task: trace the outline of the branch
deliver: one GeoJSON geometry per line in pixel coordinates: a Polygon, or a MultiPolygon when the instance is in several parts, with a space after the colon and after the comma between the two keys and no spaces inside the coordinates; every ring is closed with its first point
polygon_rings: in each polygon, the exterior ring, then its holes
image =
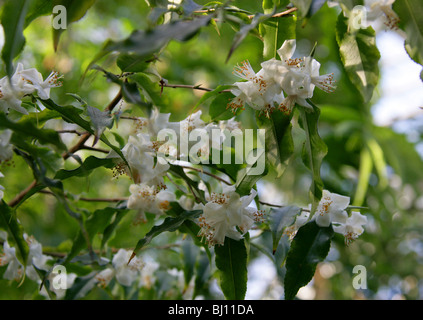
{"type": "MultiPolygon", "coordinates": [[[[285,11],[272,15],[272,18],[279,18],[290,14],[298,10],[296,7],[293,7],[285,11]]],[[[202,10],[194,11],[194,13],[210,13],[215,12],[215,9],[208,9],[206,10],[202,10]]],[[[249,20],[254,18],[254,15],[248,15],[249,20]]],[[[232,11],[230,9],[226,11],[232,11]]],[[[236,12],[240,12],[238,11],[233,11],[236,12]]],[[[215,19],[213,20],[217,20],[219,19],[215,19]]]]}

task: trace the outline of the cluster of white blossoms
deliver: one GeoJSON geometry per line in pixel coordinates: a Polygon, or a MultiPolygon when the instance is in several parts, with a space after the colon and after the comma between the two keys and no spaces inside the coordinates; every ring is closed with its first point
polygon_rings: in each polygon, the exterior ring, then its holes
{"type": "MultiPolygon", "coordinates": [[[[352,211],[350,217],[346,210],[349,205],[350,201],[349,197],[330,192],[326,190],[323,190],[322,197],[312,218],[321,227],[328,227],[331,223],[334,231],[343,235],[345,239],[345,243],[349,244],[359,237],[364,231],[363,227],[367,222],[367,217],[356,211],[352,211]]],[[[294,224],[286,229],[285,233],[292,239],[300,227],[307,223],[309,219],[310,212],[306,211],[302,211],[301,215],[297,217],[294,224]]]]}
{"type": "Polygon", "coordinates": [[[37,92],[39,98],[44,100],[49,99],[51,88],[62,86],[62,82],[58,80],[63,76],[59,76],[57,72],[53,71],[44,81],[42,74],[34,68],[25,69],[21,63],[18,63],[15,73],[9,78],[6,76],[0,79],[0,111],[7,113],[10,108],[24,114],[28,114],[27,110],[22,105],[22,100],[24,96],[37,92]]]}
{"type": "Polygon", "coordinates": [[[201,204],[196,205],[194,208],[204,210],[198,220],[198,224],[201,228],[199,234],[199,236],[204,238],[208,243],[210,247],[218,244],[223,246],[226,236],[235,240],[240,240],[247,231],[252,227],[254,223],[262,221],[263,217],[263,211],[257,209],[249,206],[257,193],[254,189],[250,195],[241,197],[235,190],[235,186],[224,186],[221,193],[212,193],[205,205],[201,204]]]}
{"type": "Polygon", "coordinates": [[[262,68],[259,72],[255,73],[248,61],[244,61],[241,65],[236,66],[233,73],[246,81],[234,83],[235,88],[230,91],[236,96],[227,106],[235,113],[237,109],[244,109],[245,104],[260,112],[269,118],[272,112],[277,109],[286,114],[290,114],[295,104],[311,109],[311,105],[306,101],[313,96],[315,86],[326,92],[332,92],[336,89],[333,74],[319,75],[320,63],[310,56],[299,58],[293,58],[296,47],[296,40],[286,40],[278,51],[281,61],[273,58],[260,64],[262,68]]]}
{"type": "MultiPolygon", "coordinates": [[[[42,245],[32,236],[24,234],[24,238],[29,247],[29,251],[26,270],[25,271],[27,277],[35,281],[39,279],[39,277],[34,267],[41,270],[47,271],[50,267],[47,262],[53,258],[43,254],[42,249],[42,245]]],[[[10,280],[14,280],[18,281],[22,279],[24,271],[24,267],[18,259],[16,255],[16,248],[9,245],[6,232],[0,232],[0,239],[3,239],[3,253],[0,253],[0,266],[7,266],[5,273],[3,274],[3,278],[10,280]]]]}
{"type": "MultiPolygon", "coordinates": [[[[170,114],[161,113],[155,108],[150,117],[136,119],[136,133],[129,136],[127,143],[121,151],[130,167],[120,163],[117,168],[118,173],[124,173],[131,174],[135,183],[130,186],[129,190],[131,194],[128,200],[127,208],[139,210],[138,220],[143,220],[146,212],[158,215],[164,214],[170,207],[170,202],[177,201],[174,193],[167,191],[163,178],[170,168],[169,161],[185,159],[188,152],[195,142],[193,138],[208,136],[206,144],[196,143],[200,146],[195,150],[195,156],[208,157],[210,153],[210,146],[219,147],[224,140],[221,136],[211,134],[211,130],[216,129],[220,131],[224,129],[230,130],[240,128],[239,123],[233,119],[217,124],[204,122],[201,118],[201,110],[191,114],[185,119],[179,122],[169,122],[170,114]],[[166,154],[166,158],[158,156],[166,154]],[[170,135],[171,139],[166,139],[170,135]]],[[[119,157],[113,151],[109,157],[119,157]]]]}

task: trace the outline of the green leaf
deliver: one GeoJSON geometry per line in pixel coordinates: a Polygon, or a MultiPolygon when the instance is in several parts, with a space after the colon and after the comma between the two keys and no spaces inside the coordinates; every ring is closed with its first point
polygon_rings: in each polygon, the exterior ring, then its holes
{"type": "Polygon", "coordinates": [[[54,146],[58,150],[62,150],[62,151],[67,149],[61,139],[59,135],[56,131],[49,129],[41,129],[37,128],[31,120],[26,118],[18,122],[14,122],[7,117],[4,113],[0,113],[0,129],[12,129],[15,133],[19,133],[23,137],[31,137],[37,139],[40,143],[45,144],[50,144],[54,146]]]}
{"type": "Polygon", "coordinates": [[[71,261],[79,252],[87,247],[92,241],[95,235],[100,232],[103,232],[110,223],[112,219],[116,212],[121,211],[120,209],[109,207],[108,207],[94,211],[90,217],[84,222],[86,232],[89,241],[88,244],[86,238],[82,231],[79,231],[77,235],[70,252],[67,256],[64,262],[65,264],[71,261]]]}
{"type": "Polygon", "coordinates": [[[304,143],[302,154],[302,159],[306,167],[310,169],[312,174],[312,182],[310,188],[310,194],[314,205],[321,199],[323,188],[323,182],[320,175],[320,170],[324,156],[329,152],[326,145],[320,136],[318,130],[318,123],[320,112],[319,108],[313,105],[313,111],[311,112],[303,108],[299,108],[300,114],[299,124],[306,134],[306,139],[304,143]]]}
{"type": "Polygon", "coordinates": [[[252,174],[254,170],[260,166],[260,164],[265,163],[266,153],[264,149],[260,148],[253,151],[258,154],[256,162],[250,166],[249,166],[238,171],[237,179],[235,184],[236,188],[236,192],[242,196],[244,195],[248,195],[251,193],[251,189],[255,186],[256,182],[268,173],[267,165],[265,165],[264,170],[261,174],[252,174]]]}
{"type": "Polygon", "coordinates": [[[196,261],[200,251],[200,248],[192,241],[191,237],[188,237],[183,240],[182,247],[181,246],[182,252],[183,268],[185,284],[185,288],[187,288],[191,280],[194,275],[194,270],[196,261]]]}
{"type": "MultiPolygon", "coordinates": [[[[64,107],[58,105],[50,99],[46,100],[40,100],[38,101],[42,102],[45,107],[51,110],[57,111],[62,116],[63,120],[67,121],[67,122],[76,124],[91,134],[95,134],[91,126],[90,122],[87,121],[80,117],[81,110],[77,108],[72,106],[68,106],[64,107]]],[[[109,142],[106,136],[103,133],[99,139],[103,142],[118,154],[128,167],[129,166],[119,147],[115,146],[109,142]]]]}
{"type": "Polygon", "coordinates": [[[310,9],[313,0],[292,0],[293,5],[298,8],[300,18],[302,18],[306,17],[310,9]]]}
{"type": "Polygon", "coordinates": [[[398,15],[400,19],[399,28],[406,32],[406,36],[405,47],[411,59],[420,64],[423,65],[423,25],[421,21],[423,14],[423,5],[421,1],[417,0],[404,0],[402,1],[396,1],[393,5],[393,9],[398,15]]]}
{"type": "MultiPolygon", "coordinates": [[[[90,7],[94,4],[95,0],[86,0],[82,1],[74,0],[53,0],[53,7],[57,5],[63,5],[66,9],[66,29],[69,24],[77,21],[81,19],[86,13],[90,7]]],[[[55,52],[58,46],[61,34],[63,33],[65,29],[59,28],[53,28],[53,42],[55,52]]]]}
{"type": "Polygon", "coordinates": [[[7,75],[11,78],[13,71],[13,60],[22,50],[25,44],[25,39],[23,33],[25,18],[28,8],[30,0],[15,0],[11,1],[6,1],[2,11],[1,22],[4,32],[4,45],[1,53],[3,61],[4,61],[7,75]]]}
{"type": "Polygon", "coordinates": [[[272,249],[274,254],[278,246],[280,240],[286,227],[290,226],[294,223],[296,218],[301,212],[301,208],[294,206],[288,206],[280,208],[272,208],[270,215],[270,229],[272,234],[273,244],[272,249]]]}
{"type": "MultiPolygon", "coordinates": [[[[164,220],[162,224],[153,227],[146,235],[146,236],[138,241],[130,259],[128,262],[132,260],[132,258],[136,256],[140,250],[151,242],[153,238],[159,235],[164,232],[168,231],[170,232],[175,231],[188,219],[195,218],[203,212],[200,210],[195,210],[193,211],[186,211],[178,216],[176,217],[168,217],[164,220]]],[[[172,207],[172,202],[171,205],[172,207]]]]}
{"type": "Polygon", "coordinates": [[[111,168],[115,166],[113,159],[109,158],[98,158],[94,156],[90,156],[84,160],[81,166],[77,168],[72,170],[68,170],[62,169],[56,173],[54,178],[57,179],[64,180],[74,176],[83,177],[90,175],[93,170],[100,167],[111,168]]]}
{"type": "Polygon", "coordinates": [[[348,18],[344,17],[342,12],[339,14],[336,26],[336,37],[339,48],[341,60],[348,76],[351,81],[363,97],[364,102],[369,102],[379,79],[379,73],[378,62],[380,58],[379,50],[377,49],[374,30],[370,27],[356,30],[349,30],[348,22],[348,18]]]}
{"type": "Polygon", "coordinates": [[[307,284],[313,277],[317,264],[325,259],[329,251],[332,237],[334,233],[332,227],[320,227],[313,221],[312,221],[301,227],[292,242],[291,247],[286,260],[286,269],[287,269],[284,282],[285,298],[286,300],[290,300],[294,299],[299,289],[307,284]]]}
{"type": "Polygon", "coordinates": [[[121,53],[118,57],[116,62],[118,66],[121,70],[123,72],[143,72],[148,66],[152,57],[146,57],[143,55],[134,54],[130,53],[121,53]]]}
{"type": "Polygon", "coordinates": [[[240,29],[235,35],[230,49],[226,60],[227,63],[228,61],[235,50],[242,42],[249,33],[251,31],[256,28],[259,24],[265,21],[270,18],[274,14],[272,13],[266,14],[260,13],[256,13],[253,18],[250,24],[244,24],[240,29]]]}
{"type": "Polygon", "coordinates": [[[359,174],[356,190],[353,203],[354,206],[360,206],[363,204],[367,191],[369,184],[369,180],[372,172],[373,166],[373,162],[371,154],[368,148],[364,147],[361,151],[360,155],[360,159],[359,174]]]}
{"type": "Polygon", "coordinates": [[[109,40],[91,62],[87,68],[88,71],[97,61],[114,51],[122,53],[132,53],[141,56],[147,57],[165,47],[170,40],[186,41],[196,33],[202,27],[207,25],[212,17],[212,14],[195,19],[186,21],[178,21],[158,26],[152,30],[147,32],[138,30],[134,31],[128,38],[117,42],[109,40]]]}
{"type": "Polygon", "coordinates": [[[244,300],[247,288],[247,251],[244,238],[238,241],[227,237],[223,246],[215,246],[215,262],[220,274],[220,286],[227,300],[244,300]]]}
{"type": "MultiPolygon", "coordinates": [[[[292,14],[293,15],[289,15],[277,18],[271,18],[267,20],[259,25],[259,30],[260,34],[263,39],[263,56],[264,60],[268,60],[272,58],[278,58],[277,51],[282,45],[285,40],[294,39],[296,38],[296,25],[297,19],[296,15],[292,14]]],[[[276,4],[271,1],[263,1],[263,8],[265,13],[272,13],[276,4]]]]}
{"type": "Polygon", "coordinates": [[[24,28],[26,28],[32,21],[41,16],[48,15],[52,14],[53,5],[51,0],[32,0],[29,5],[28,12],[25,18],[24,28]]]}
{"type": "Polygon", "coordinates": [[[29,249],[28,245],[23,236],[24,232],[22,225],[18,221],[14,212],[4,201],[5,200],[0,200],[0,228],[6,230],[8,235],[8,241],[11,247],[16,247],[16,255],[18,259],[24,267],[26,267],[29,253],[29,249]]]}
{"type": "Polygon", "coordinates": [[[266,145],[266,162],[276,171],[277,177],[281,177],[287,166],[287,162],[294,152],[294,146],[292,134],[292,125],[291,123],[292,115],[285,115],[279,112],[275,112],[270,119],[257,115],[256,117],[259,128],[266,130],[265,147],[266,145]]]}

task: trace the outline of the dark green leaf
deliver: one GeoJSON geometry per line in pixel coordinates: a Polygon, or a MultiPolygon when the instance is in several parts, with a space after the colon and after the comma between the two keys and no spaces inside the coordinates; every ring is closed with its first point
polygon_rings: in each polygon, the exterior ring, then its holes
{"type": "Polygon", "coordinates": [[[297,234],[291,244],[291,247],[286,260],[286,269],[287,269],[284,282],[285,298],[286,300],[290,300],[294,299],[299,289],[307,284],[313,277],[317,263],[323,261],[326,257],[329,251],[332,237],[334,233],[332,227],[319,227],[313,220],[299,229],[297,234]]]}
{"type": "Polygon", "coordinates": [[[220,286],[227,300],[243,300],[245,297],[247,286],[247,251],[244,238],[238,241],[227,237],[223,246],[215,246],[215,262],[220,274],[220,286]]]}
{"type": "Polygon", "coordinates": [[[193,20],[172,22],[167,24],[161,25],[152,30],[147,32],[138,30],[134,31],[127,39],[116,42],[110,40],[104,45],[102,49],[88,66],[87,70],[91,68],[97,61],[113,51],[116,51],[122,53],[132,53],[141,56],[147,57],[163,48],[171,40],[186,41],[202,27],[207,25],[212,17],[210,14],[193,20]]]}
{"type": "Polygon", "coordinates": [[[101,167],[110,168],[114,167],[114,163],[113,159],[109,158],[98,158],[94,156],[89,156],[85,160],[81,166],[73,170],[67,170],[63,169],[57,172],[54,178],[62,180],[67,179],[74,176],[83,177],[88,176],[95,169],[101,167]]]}
{"type": "Polygon", "coordinates": [[[281,177],[287,166],[287,162],[294,152],[294,145],[292,135],[292,125],[291,123],[292,115],[285,115],[279,112],[273,113],[270,119],[257,115],[257,121],[259,128],[266,130],[266,137],[265,141],[266,149],[266,160],[276,172],[277,177],[281,177]]]}
{"type": "Polygon", "coordinates": [[[5,64],[7,76],[11,77],[13,72],[13,60],[22,50],[25,44],[25,39],[23,33],[25,18],[29,6],[30,0],[15,0],[11,1],[6,1],[2,11],[1,22],[4,32],[4,43],[2,51],[2,58],[5,64]]]}
{"type": "Polygon", "coordinates": [[[276,250],[279,242],[286,227],[290,226],[294,223],[296,218],[301,212],[301,208],[294,206],[288,206],[280,208],[272,208],[270,215],[270,229],[272,233],[273,245],[273,254],[276,250]]]}
{"type": "Polygon", "coordinates": [[[326,145],[320,136],[318,130],[318,123],[320,112],[319,108],[313,105],[313,111],[309,112],[303,108],[299,108],[300,112],[300,117],[299,122],[301,127],[305,132],[306,136],[306,140],[303,147],[302,158],[305,166],[311,170],[312,176],[312,182],[310,188],[311,197],[314,205],[321,199],[323,188],[323,182],[321,178],[320,171],[323,159],[327,153],[327,147],[326,145]]]}
{"type": "Polygon", "coordinates": [[[193,211],[186,211],[180,215],[174,218],[172,217],[168,217],[164,220],[162,224],[155,226],[147,233],[145,237],[139,240],[133,252],[130,260],[137,255],[140,250],[151,242],[153,238],[164,232],[171,232],[176,230],[183,224],[185,220],[189,219],[194,218],[199,215],[203,211],[195,210],[193,211]]]}
{"type": "Polygon", "coordinates": [[[380,58],[380,54],[376,46],[375,33],[371,27],[352,30],[348,30],[348,18],[344,17],[343,13],[340,13],[337,21],[336,30],[336,37],[340,52],[340,57],[349,78],[362,95],[364,102],[369,102],[379,79],[379,73],[378,62],[380,58]]]}
{"type": "Polygon", "coordinates": [[[24,232],[22,225],[18,221],[14,212],[3,200],[0,200],[0,228],[6,230],[8,235],[8,241],[11,247],[16,247],[16,255],[19,261],[26,267],[29,253],[29,249],[28,245],[23,236],[24,232]]]}
{"type": "Polygon", "coordinates": [[[417,0],[405,0],[401,1],[397,1],[393,4],[393,8],[398,15],[400,19],[399,26],[405,32],[407,37],[405,43],[405,47],[411,58],[416,62],[423,65],[423,25],[421,21],[423,14],[423,5],[421,1],[417,0]]]}
{"type": "Polygon", "coordinates": [[[25,119],[18,122],[14,122],[7,117],[4,113],[0,113],[0,129],[11,129],[15,132],[22,134],[22,137],[31,137],[37,139],[40,143],[45,144],[50,144],[54,146],[58,150],[66,150],[66,146],[64,144],[61,140],[59,135],[56,131],[49,129],[41,129],[37,128],[31,120],[25,119]]]}

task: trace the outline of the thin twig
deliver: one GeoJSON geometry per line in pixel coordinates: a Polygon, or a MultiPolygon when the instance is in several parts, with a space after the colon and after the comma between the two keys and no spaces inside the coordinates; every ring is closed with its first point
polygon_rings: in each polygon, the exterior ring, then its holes
{"type": "Polygon", "coordinates": [[[233,184],[229,182],[218,176],[206,171],[204,171],[201,169],[196,168],[187,166],[179,165],[181,167],[187,169],[191,169],[198,172],[208,175],[226,184],[227,185],[231,186],[233,184]]]}
{"type": "Polygon", "coordinates": [[[58,130],[56,131],[60,134],[69,133],[77,134],[75,135],[81,136],[85,133],[83,132],[79,132],[76,130],[58,130]]]}
{"type": "MultiPolygon", "coordinates": [[[[296,11],[297,10],[296,6],[285,11],[272,15],[272,18],[279,18],[290,14],[296,11]]],[[[215,12],[215,9],[207,9],[205,10],[199,10],[193,12],[195,13],[211,13],[215,12]]],[[[254,15],[248,15],[249,20],[254,18],[254,15]]],[[[232,10],[227,10],[230,11],[232,10]]],[[[234,11],[237,12],[239,11],[234,11]]],[[[215,20],[217,20],[216,18],[215,20]]]]}

